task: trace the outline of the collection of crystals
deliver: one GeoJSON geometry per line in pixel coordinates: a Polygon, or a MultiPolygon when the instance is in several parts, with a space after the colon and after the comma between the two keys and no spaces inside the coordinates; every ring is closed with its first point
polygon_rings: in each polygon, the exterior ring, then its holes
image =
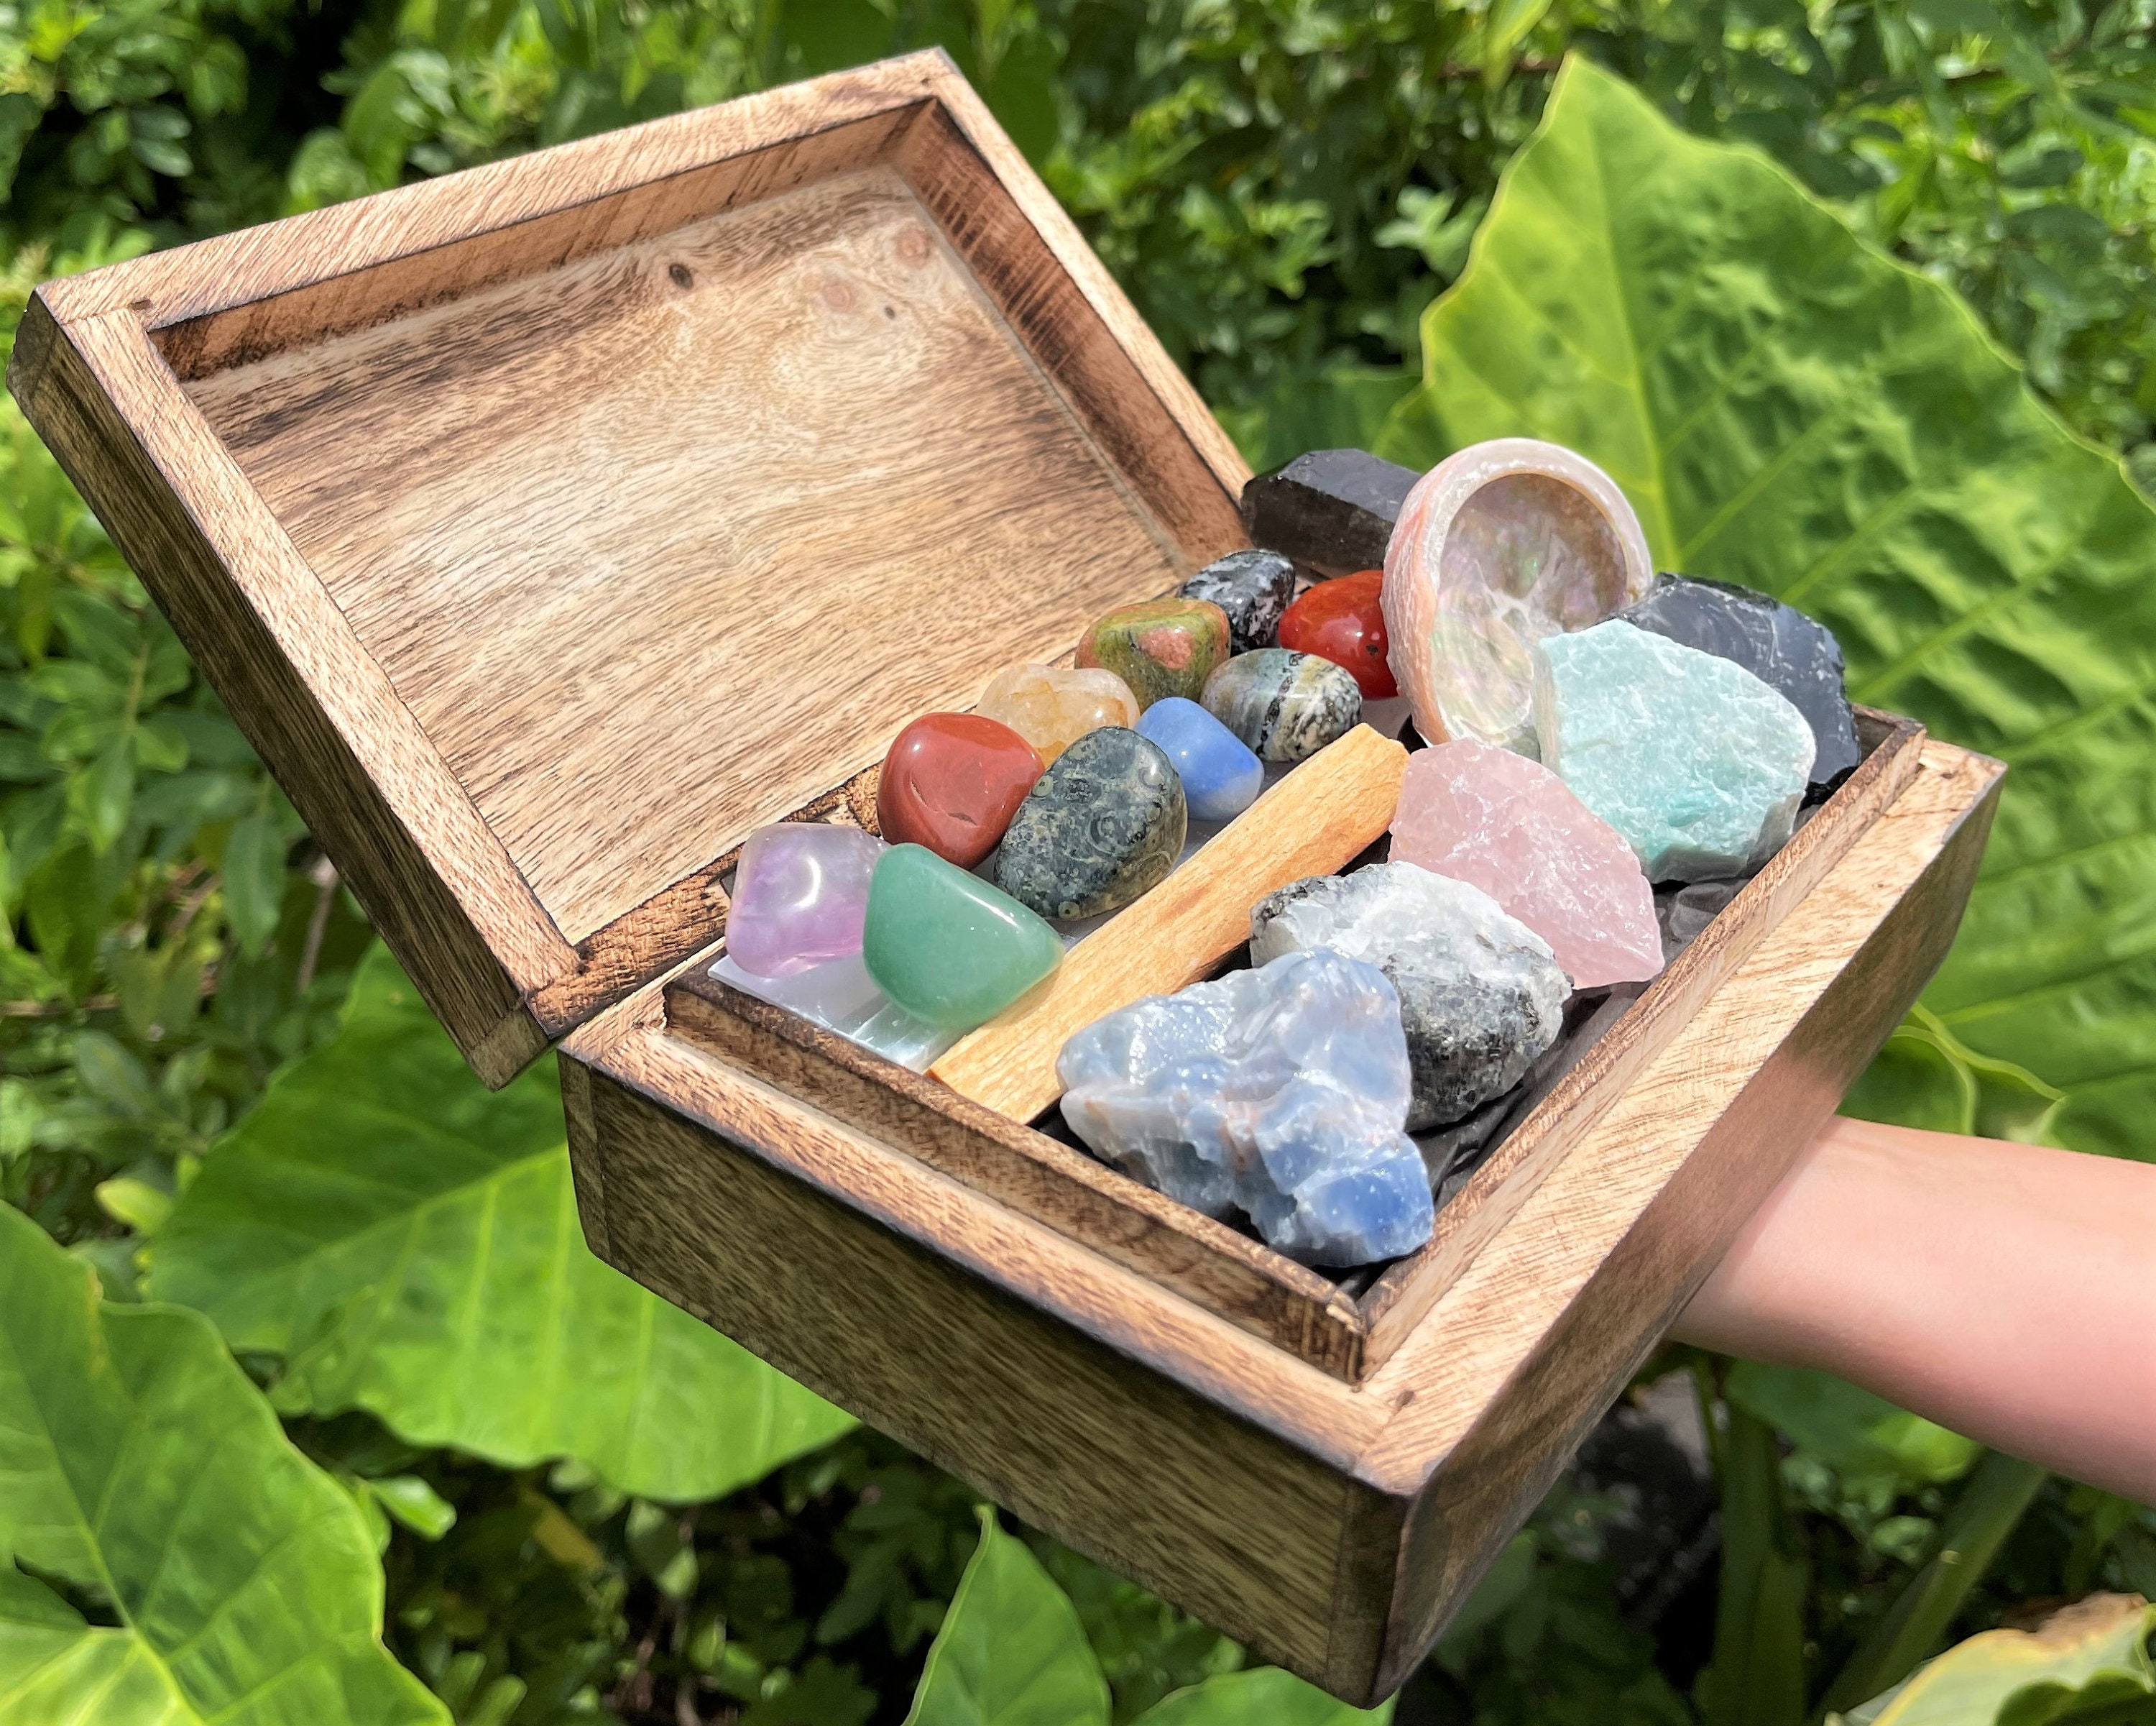
{"type": "Polygon", "coordinates": [[[1837,645],[1827,629],[1764,594],[1653,571],[1639,522],[1612,480],[1571,450],[1511,439],[1463,449],[1412,485],[1378,569],[1296,587],[1296,562],[1273,550],[1238,552],[1203,570],[1173,598],[1112,611],[1085,632],[1072,670],[1034,665],[1000,673],[973,713],[930,714],[902,730],[884,761],[876,802],[882,840],[854,828],[786,823],[758,830],[741,852],[720,978],[919,1069],[1047,979],[1086,922],[1136,900],[1284,771],[1404,694],[1424,746],[1409,757],[1385,862],[1285,885],[1251,909],[1249,968],[1120,1008],[1068,1040],[1058,1064],[1065,1123],[1101,1158],[1214,1218],[1245,1218],[1265,1241],[1301,1262],[1344,1267],[1399,1257],[1430,1238],[1435,1210],[1591,1023],[1597,994],[1635,993],[1764,863],[1861,758],[1837,645]]]}

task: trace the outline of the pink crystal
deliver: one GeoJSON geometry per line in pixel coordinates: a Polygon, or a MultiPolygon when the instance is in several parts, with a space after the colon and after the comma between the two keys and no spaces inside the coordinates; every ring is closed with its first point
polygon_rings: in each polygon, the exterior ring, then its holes
{"type": "Polygon", "coordinates": [[[1476,886],[1548,943],[1576,989],[1650,979],[1662,968],[1661,945],[1651,888],[1626,840],[1589,809],[1553,772],[1507,750],[1464,739],[1428,747],[1410,756],[1392,832],[1391,857],[1476,886]]]}
{"type": "Polygon", "coordinates": [[[785,977],[861,951],[870,874],[885,845],[858,828],[807,823],[780,823],[756,830],[743,845],[737,869],[726,933],[728,953],[741,968],[761,977],[785,977]]]}

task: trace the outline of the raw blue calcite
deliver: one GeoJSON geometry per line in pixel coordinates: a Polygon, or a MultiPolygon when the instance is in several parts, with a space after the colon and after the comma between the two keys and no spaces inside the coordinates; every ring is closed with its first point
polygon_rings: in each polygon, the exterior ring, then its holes
{"type": "Polygon", "coordinates": [[[1757,869],[1786,841],[1810,774],[1815,746],[1811,727],[1793,703],[1738,665],[1614,619],[1579,632],[1545,636],[1533,649],[1532,714],[1541,758],[1591,809],[1627,839],[1651,881],[1689,881],[1743,875],[1757,869]]]}
{"type": "Polygon", "coordinates": [[[1251,804],[1263,787],[1264,767],[1255,754],[1204,707],[1183,697],[1165,697],[1142,714],[1137,730],[1166,753],[1182,780],[1190,818],[1214,823],[1231,819],[1251,804]]]}
{"type": "Polygon", "coordinates": [[[1430,1237],[1435,1216],[1426,1170],[1416,1146],[1402,1131],[1412,1084],[1397,992],[1376,967],[1322,948],[1298,953],[1165,996],[1149,997],[1098,1020],[1068,1040],[1058,1061],[1065,1122],[1101,1158],[1211,1217],[1225,1218],[1240,1209],[1273,1247],[1304,1263],[1349,1266],[1412,1252],[1430,1237]]]}

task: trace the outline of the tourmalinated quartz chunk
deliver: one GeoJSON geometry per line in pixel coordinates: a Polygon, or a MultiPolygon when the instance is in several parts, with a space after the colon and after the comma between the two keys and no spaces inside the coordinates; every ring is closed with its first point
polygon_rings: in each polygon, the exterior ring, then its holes
{"type": "Polygon", "coordinates": [[[1255,543],[1279,551],[1327,575],[1340,576],[1383,564],[1394,523],[1418,476],[1414,471],[1353,449],[1312,451],[1246,483],[1240,502],[1245,523],[1255,543]]]}
{"type": "Polygon", "coordinates": [[[1548,637],[1536,646],[1532,709],[1543,758],[1589,806],[1628,840],[1651,881],[1694,881],[1755,871],[1787,840],[1810,772],[1815,746],[1810,727],[1793,704],[1738,665],[1614,619],[1579,633],[1548,637]]]}
{"type": "Polygon", "coordinates": [[[1183,597],[1219,604],[1229,619],[1233,652],[1241,653],[1274,645],[1278,625],[1293,596],[1296,576],[1293,561],[1279,552],[1262,549],[1234,552],[1209,564],[1185,583],[1179,591],[1183,597]]]}
{"type": "Polygon", "coordinates": [[[1152,705],[1142,717],[1136,729],[1168,756],[1183,784],[1190,819],[1209,822],[1230,820],[1255,801],[1263,787],[1264,766],[1252,751],[1203,707],[1182,697],[1169,697],[1152,705]]]}
{"type": "Polygon", "coordinates": [[[916,843],[965,869],[979,862],[998,842],[1012,815],[1044,769],[1041,756],[1026,739],[1006,725],[977,714],[931,713],[912,722],[895,739],[883,762],[878,782],[876,816],[883,836],[893,844],[916,843]]]}
{"type": "Polygon", "coordinates": [[[1815,790],[1825,791],[1840,783],[1861,759],[1851,703],[1845,692],[1844,659],[1839,644],[1828,628],[1766,594],[1738,585],[1665,573],[1646,596],[1620,614],[1623,619],[1686,645],[1735,662],[1785,696],[1804,715],[1814,734],[1816,749],[1810,781],[1815,790]]]}
{"type": "Polygon", "coordinates": [[[970,1030],[995,1015],[1058,968],[1065,948],[1049,924],[997,888],[918,845],[900,845],[886,851],[872,876],[864,932],[863,957],[867,970],[884,994],[916,1019],[947,1030],[970,1030]]]}
{"type": "Polygon", "coordinates": [[[1341,667],[1316,655],[1269,648],[1229,659],[1207,680],[1201,704],[1265,762],[1284,765],[1304,760],[1353,727],[1362,716],[1363,697],[1353,677],[1341,667]]]}
{"type": "Polygon", "coordinates": [[[884,845],[858,828],[791,821],[759,829],[744,843],[737,866],[726,930],[727,951],[743,968],[761,977],[789,976],[860,951],[870,877],[884,845]]]}
{"type": "Polygon", "coordinates": [[[1354,676],[1366,701],[1391,699],[1399,692],[1388,660],[1388,637],[1381,603],[1383,571],[1373,569],[1319,583],[1303,593],[1289,608],[1279,627],[1279,643],[1284,648],[1315,654],[1343,667],[1354,676]]]}
{"type": "Polygon", "coordinates": [[[1208,676],[1230,653],[1230,629],[1225,610],[1213,602],[1178,597],[1122,607],[1099,619],[1087,629],[1078,645],[1075,661],[1080,668],[1101,667],[1117,674],[1133,691],[1142,708],[1170,696],[1197,699],[1208,676]]]}
{"type": "Polygon", "coordinates": [[[1588,808],[1555,772],[1507,750],[1462,739],[1430,747],[1410,755],[1393,826],[1390,857],[1477,886],[1548,943],[1576,989],[1650,979],[1664,963],[1654,897],[1638,858],[1625,839],[1588,808]]]}
{"type": "Polygon", "coordinates": [[[1471,446],[1450,457],[1417,483],[1404,509],[1386,557],[1383,598],[1393,668],[1428,742],[1464,737],[1533,753],[1531,648],[1546,635],[1586,629],[1645,595],[1653,576],[1645,538],[1625,496],[1602,470],[1565,448],[1528,439],[1501,439],[1471,446]]]}
{"type": "Polygon", "coordinates": [[[1270,1245],[1303,1263],[1349,1266],[1410,1253],[1429,1239],[1435,1215],[1422,1157],[1401,1129],[1411,1093],[1408,1055],[1395,989],[1376,968],[1323,948],[1139,1001],[1097,1021],[1068,1040],[1057,1062],[1065,1122],[1100,1158],[1205,1215],[1224,1219],[1240,1208],[1270,1245]]]}
{"type": "Polygon", "coordinates": [[[1515,1085],[1559,1034],[1569,984],[1547,943],[1477,888],[1405,862],[1387,862],[1342,876],[1317,876],[1292,883],[1261,900],[1251,912],[1251,957],[1260,965],[1295,951],[1328,948],[1378,967],[1398,990],[1413,1081],[1407,1130],[1417,1133],[1457,1121],[1515,1085]]]}
{"type": "Polygon", "coordinates": [[[1052,763],[1078,737],[1105,726],[1135,727],[1140,716],[1140,703],[1127,685],[1112,671],[1097,667],[1085,669],[1029,665],[1005,670],[991,681],[976,708],[978,715],[1010,727],[1035,748],[1045,763],[1052,763]]]}
{"type": "Polygon", "coordinates": [[[1165,753],[1136,731],[1110,727],[1089,732],[1072,745],[1037,781],[1010,822],[997,860],[997,880],[1006,892],[1040,915],[1070,921],[1112,911],[1134,900],[1167,876],[1178,857],[1188,830],[1184,787],[1165,753]]]}

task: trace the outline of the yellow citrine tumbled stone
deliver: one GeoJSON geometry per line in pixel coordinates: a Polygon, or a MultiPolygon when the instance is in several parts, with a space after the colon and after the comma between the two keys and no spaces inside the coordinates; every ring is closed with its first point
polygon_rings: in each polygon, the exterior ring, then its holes
{"type": "Polygon", "coordinates": [[[1066,668],[1036,665],[1010,668],[997,675],[988,686],[975,711],[1011,728],[1031,744],[1046,763],[1053,763],[1076,738],[1102,727],[1136,727],[1142,708],[1128,685],[1116,674],[1103,668],[1066,668]]]}

